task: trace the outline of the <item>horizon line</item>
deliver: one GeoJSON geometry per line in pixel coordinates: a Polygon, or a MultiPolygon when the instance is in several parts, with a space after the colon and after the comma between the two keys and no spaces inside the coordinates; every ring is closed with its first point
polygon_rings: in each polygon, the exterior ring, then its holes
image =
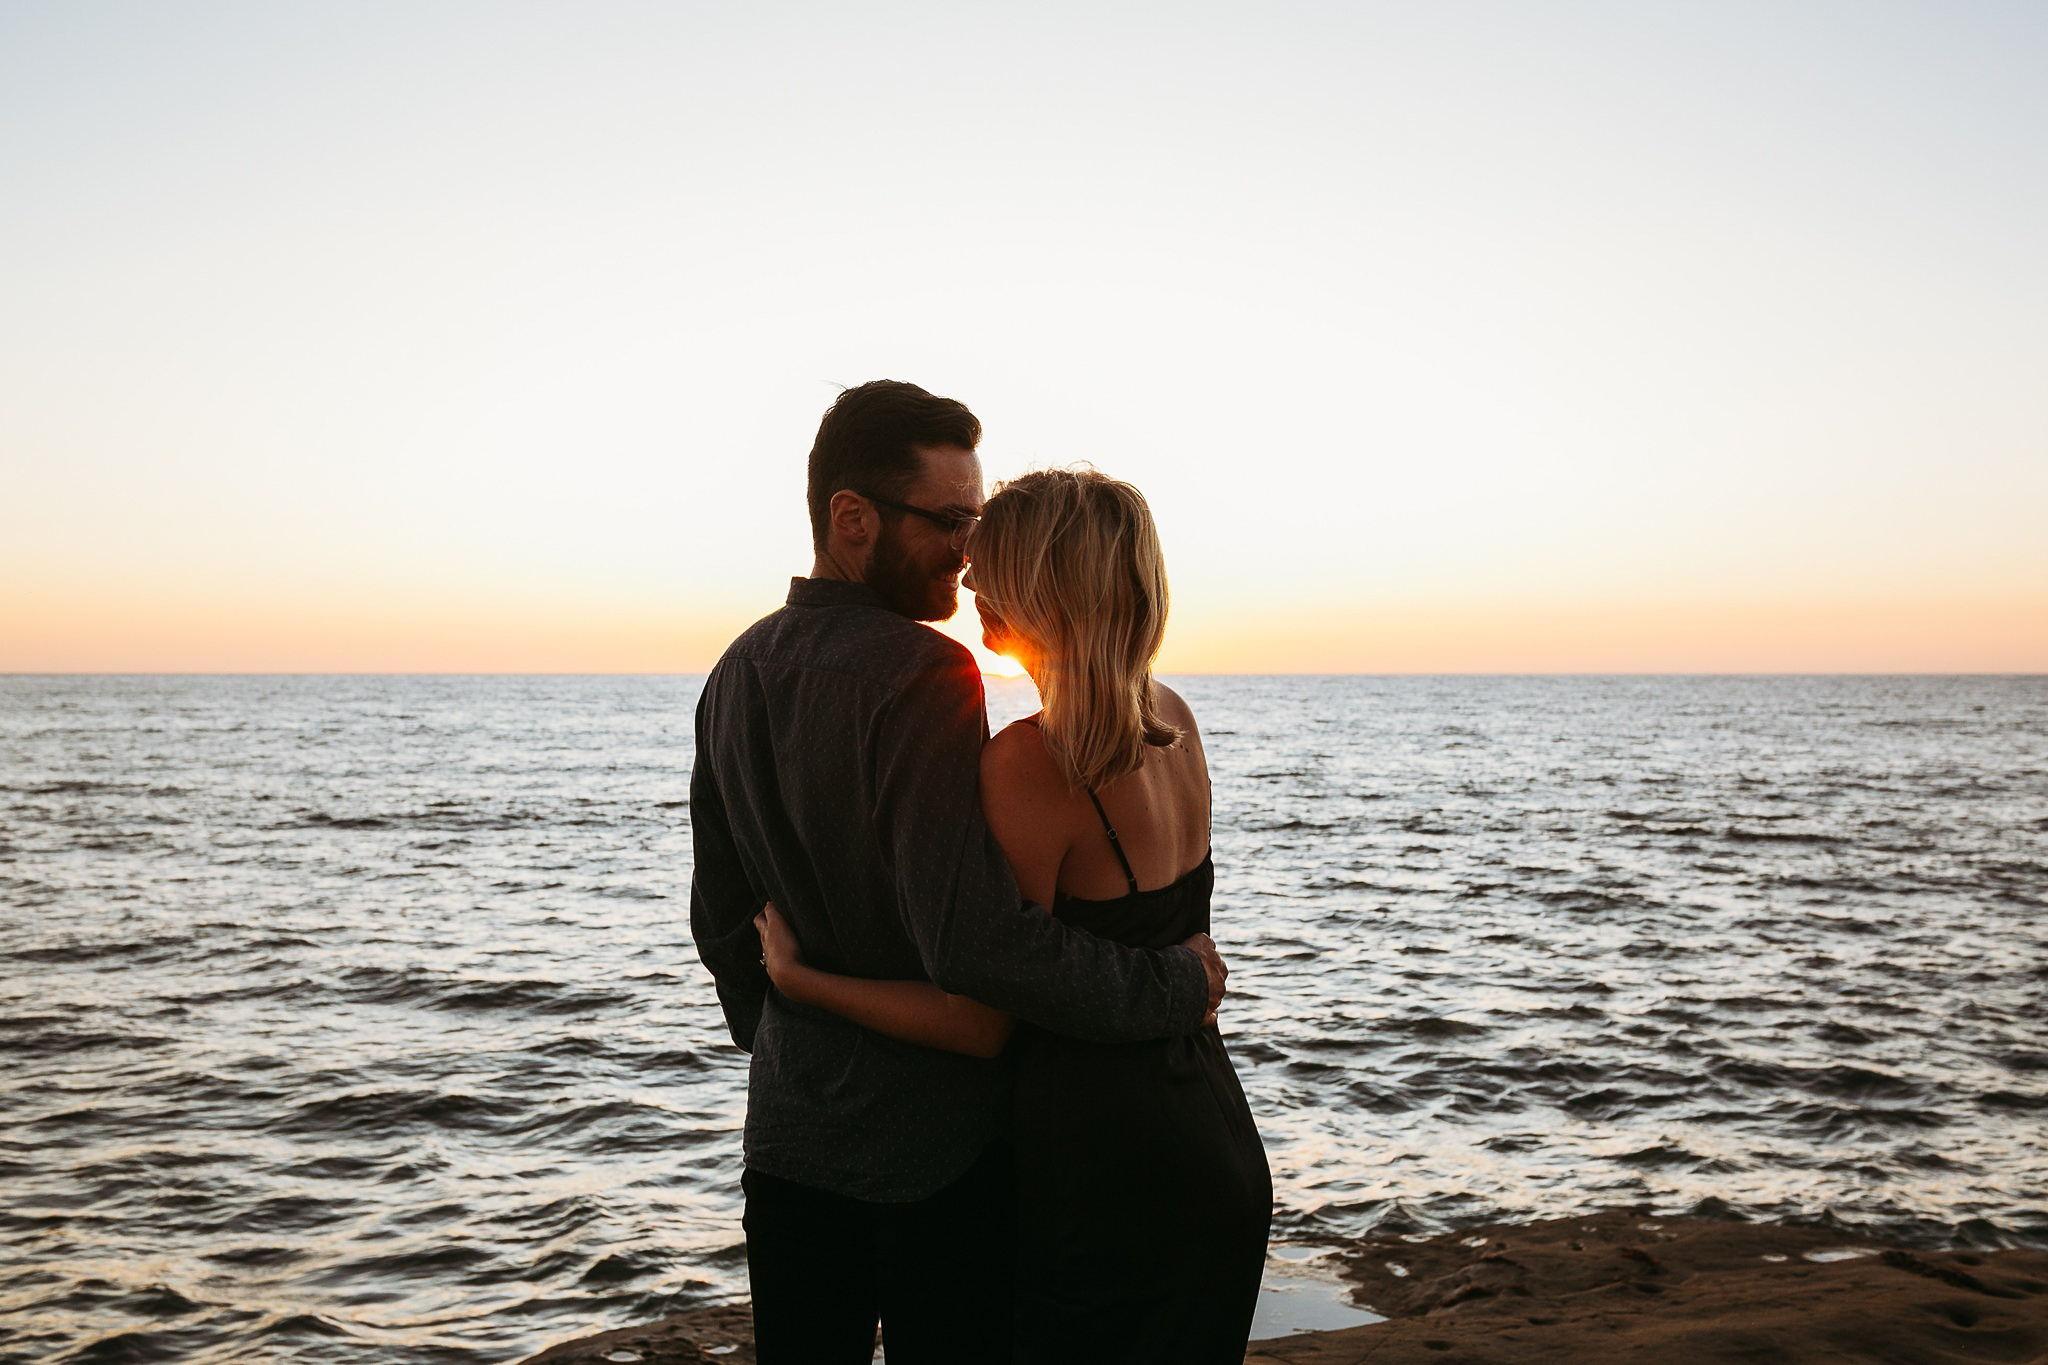
{"type": "MultiPolygon", "coordinates": [[[[1156,670],[1154,677],[1292,677],[1315,678],[1364,677],[1584,678],[1609,677],[1729,678],[1902,678],[1913,677],[2048,678],[2048,671],[1976,670],[1651,670],[1177,670],[1156,670]]],[[[437,678],[559,677],[566,678],[704,678],[709,671],[594,670],[586,671],[530,670],[465,671],[449,670],[0,670],[0,678],[437,678]]],[[[1024,676],[982,672],[982,679],[1009,682],[1023,680],[1024,676]]]]}

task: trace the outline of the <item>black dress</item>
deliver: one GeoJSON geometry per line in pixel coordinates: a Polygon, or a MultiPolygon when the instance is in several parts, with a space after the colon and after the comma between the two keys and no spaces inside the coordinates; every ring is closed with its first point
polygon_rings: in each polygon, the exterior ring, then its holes
{"type": "MultiPolygon", "coordinates": [[[[1021,1365],[1141,1365],[1241,1365],[1261,1282],[1271,1206],[1270,1172],[1246,1100],[1217,1030],[1136,1044],[1089,1044],[1020,1024],[1016,1040],[1016,1124],[1020,1200],[1019,1283],[1016,1361],[1021,1365]]],[[[1109,901],[1057,896],[1052,913],[1098,936],[1139,947],[1165,948],[1208,929],[1214,867],[1210,857],[1169,886],[1141,892],[1109,819],[1089,792],[1127,878],[1130,894],[1109,901]]]]}

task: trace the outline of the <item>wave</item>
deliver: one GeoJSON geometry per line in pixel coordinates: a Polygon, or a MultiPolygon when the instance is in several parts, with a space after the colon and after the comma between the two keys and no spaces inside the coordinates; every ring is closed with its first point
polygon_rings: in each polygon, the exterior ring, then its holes
{"type": "MultiPolygon", "coordinates": [[[[9,744],[0,761],[0,1292],[44,1323],[25,1358],[479,1362],[519,1358],[542,1340],[745,1290],[738,1188],[748,1058],[733,1048],[675,898],[689,870],[690,681],[601,679],[0,680],[9,744]]],[[[2047,682],[1187,679],[1213,763],[1218,938],[1234,968],[1223,1027],[1270,1151],[1282,1239],[1402,1236],[1616,1202],[1750,1219],[1826,1216],[1914,1240],[2048,1245],[2040,1132],[2048,1097],[2037,1010],[2048,967],[2047,682]],[[1968,713],[1981,727],[1924,725],[1968,713]]]]}

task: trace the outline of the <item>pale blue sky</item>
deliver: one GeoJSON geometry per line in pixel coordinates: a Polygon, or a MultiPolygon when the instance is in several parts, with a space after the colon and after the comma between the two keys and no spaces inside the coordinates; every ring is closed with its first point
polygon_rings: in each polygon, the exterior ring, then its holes
{"type": "Polygon", "coordinates": [[[882,5],[77,3],[0,3],[0,565],[24,640],[61,610],[117,636],[139,619],[201,610],[260,635],[284,615],[358,622],[384,613],[696,621],[707,638],[766,609],[807,562],[801,458],[836,385],[890,375],[964,399],[984,417],[990,474],[1084,458],[1145,487],[1161,517],[1182,620],[1223,633],[1280,603],[1323,612],[1435,604],[2048,599],[2048,6],[1986,3],[882,5]]]}

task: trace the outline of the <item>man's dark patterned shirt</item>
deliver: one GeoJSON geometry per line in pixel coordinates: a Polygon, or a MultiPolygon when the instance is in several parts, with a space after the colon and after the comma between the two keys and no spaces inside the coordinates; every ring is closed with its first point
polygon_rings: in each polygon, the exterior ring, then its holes
{"type": "Polygon", "coordinates": [[[1198,956],[1183,947],[1152,953],[1097,939],[1024,902],[978,808],[979,756],[988,733],[980,675],[966,649],[937,632],[888,610],[864,584],[797,578],[785,605],[734,641],[708,679],[698,704],[691,800],[695,858],[690,921],[698,952],[713,975],[734,1042],[752,1054],[745,1147],[749,1167],[836,1193],[887,1203],[925,1198],[960,1176],[998,1131],[1010,1081],[1004,1064],[888,1040],[831,1013],[793,1004],[769,989],[752,920],[765,899],[782,909],[813,966],[872,979],[929,980],[1062,1034],[1112,1043],[1194,1032],[1206,1008],[1206,978],[1198,956]]]}

